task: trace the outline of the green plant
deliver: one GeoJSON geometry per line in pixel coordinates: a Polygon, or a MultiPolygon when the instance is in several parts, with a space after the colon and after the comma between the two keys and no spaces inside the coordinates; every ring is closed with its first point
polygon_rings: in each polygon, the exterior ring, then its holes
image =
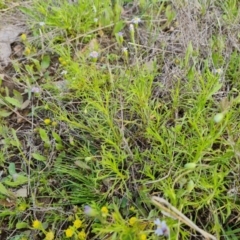
{"type": "MultiPolygon", "coordinates": [[[[34,0],[32,4],[21,8],[28,18],[31,35],[22,34],[20,38],[25,48],[22,61],[14,60],[12,77],[14,82],[20,86],[22,91],[11,91],[6,87],[1,88],[0,109],[0,142],[1,146],[0,163],[0,223],[3,228],[0,238],[21,239],[35,237],[41,239],[121,239],[125,240],[192,239],[203,237],[207,239],[238,238],[239,188],[238,184],[240,147],[239,140],[239,53],[226,44],[231,41],[226,33],[238,17],[235,1],[206,3],[202,2],[144,1],[137,3],[129,1],[77,1],[73,3],[66,1],[44,1],[34,0]],[[193,22],[206,39],[195,39],[188,29],[193,22]],[[214,12],[219,18],[213,20],[213,28],[207,32],[205,27],[214,12]],[[183,19],[184,27],[180,21],[184,10],[189,16],[183,19]],[[227,24],[219,25],[225,13],[227,24]]],[[[7,78],[1,75],[2,84],[7,78]]]]}

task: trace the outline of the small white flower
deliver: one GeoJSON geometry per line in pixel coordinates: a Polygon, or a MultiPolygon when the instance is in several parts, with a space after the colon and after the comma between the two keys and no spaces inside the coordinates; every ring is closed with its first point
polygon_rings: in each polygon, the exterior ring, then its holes
{"type": "Polygon", "coordinates": [[[138,24],[142,21],[141,20],[139,17],[136,17],[131,20],[132,23],[137,25],[138,24]]]}
{"type": "Polygon", "coordinates": [[[162,236],[163,234],[163,232],[161,228],[157,228],[155,231],[155,234],[158,236],[162,236]]]}
{"type": "Polygon", "coordinates": [[[165,221],[161,221],[158,219],[157,218],[154,222],[154,224],[158,225],[157,226],[157,230],[156,228],[155,233],[157,236],[169,236],[169,229],[165,221]]]}
{"type": "Polygon", "coordinates": [[[62,75],[66,75],[67,73],[66,69],[65,71],[64,69],[61,73],[62,75]]]}
{"type": "Polygon", "coordinates": [[[40,88],[36,87],[32,87],[31,90],[32,93],[40,93],[41,89],[40,91],[40,88]]]}
{"type": "Polygon", "coordinates": [[[123,47],[122,50],[123,53],[127,53],[128,52],[128,48],[127,47],[123,47]]]}
{"type": "Polygon", "coordinates": [[[223,73],[223,69],[219,68],[220,69],[215,69],[214,72],[215,74],[222,75],[223,73]]]}
{"type": "Polygon", "coordinates": [[[161,222],[159,218],[155,220],[154,223],[154,224],[158,226],[161,225],[161,222]]]}
{"type": "Polygon", "coordinates": [[[123,37],[123,32],[119,32],[116,34],[120,37],[123,37]]]}
{"type": "Polygon", "coordinates": [[[99,55],[99,53],[95,51],[93,51],[89,54],[89,58],[90,57],[94,59],[97,59],[99,55]]]}
{"type": "Polygon", "coordinates": [[[97,211],[90,206],[89,205],[85,205],[87,206],[84,206],[84,214],[88,216],[93,217],[97,215],[98,214],[97,211]]]}
{"type": "Polygon", "coordinates": [[[45,24],[45,22],[39,22],[40,27],[41,26],[44,26],[45,24]]]}
{"type": "Polygon", "coordinates": [[[98,22],[98,18],[94,18],[94,22],[97,23],[98,22]]]}
{"type": "Polygon", "coordinates": [[[214,122],[217,123],[221,122],[223,120],[224,116],[224,114],[223,113],[219,113],[215,115],[214,118],[214,122]]]}
{"type": "Polygon", "coordinates": [[[90,215],[92,211],[92,208],[90,206],[86,205],[85,207],[84,205],[84,212],[86,215],[90,215]]]}

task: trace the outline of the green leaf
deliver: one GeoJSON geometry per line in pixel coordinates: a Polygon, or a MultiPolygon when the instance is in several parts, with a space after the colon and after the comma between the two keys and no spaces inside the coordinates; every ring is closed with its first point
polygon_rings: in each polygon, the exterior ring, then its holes
{"type": "Polygon", "coordinates": [[[16,187],[20,185],[22,185],[28,182],[28,177],[25,176],[21,174],[15,174],[15,178],[14,181],[12,181],[8,179],[5,180],[4,183],[9,186],[12,187],[16,187]]]}
{"type": "Polygon", "coordinates": [[[9,195],[8,191],[2,183],[0,181],[0,194],[7,195],[8,196],[9,195]]]}
{"type": "Polygon", "coordinates": [[[217,82],[212,88],[211,90],[210,88],[207,96],[207,99],[210,99],[212,96],[213,95],[219,91],[222,87],[223,84],[219,82],[217,82]]]}
{"type": "Polygon", "coordinates": [[[60,151],[63,149],[63,145],[60,143],[58,144],[56,144],[56,148],[59,152],[60,151]]]}
{"type": "Polygon", "coordinates": [[[52,134],[56,142],[61,143],[62,142],[61,138],[57,133],[53,131],[52,134]]]}
{"type": "Polygon", "coordinates": [[[14,98],[9,97],[5,97],[5,100],[12,105],[16,107],[21,108],[22,103],[20,102],[18,102],[20,101],[14,98]]]}
{"type": "Polygon", "coordinates": [[[20,93],[14,89],[13,91],[14,97],[14,99],[18,100],[20,104],[21,103],[22,105],[23,101],[23,96],[20,94],[22,93],[20,93]]]}
{"type": "Polygon", "coordinates": [[[51,60],[49,55],[44,55],[42,60],[41,63],[41,68],[42,70],[47,69],[50,65],[50,60],[51,60]]]}
{"type": "MultiPolygon", "coordinates": [[[[1,99],[0,100],[0,105],[6,105],[4,106],[8,105],[1,99]]],[[[1,111],[2,111],[2,110],[1,109],[1,111]]]]}
{"type": "Polygon", "coordinates": [[[18,222],[16,225],[16,229],[21,229],[30,228],[29,224],[25,222],[18,222]]]}
{"type": "Polygon", "coordinates": [[[16,134],[16,132],[12,127],[12,135],[14,139],[15,140],[11,141],[11,144],[19,148],[21,145],[21,144],[16,134]]]}
{"type": "Polygon", "coordinates": [[[19,184],[17,185],[23,184],[27,182],[28,182],[28,177],[22,174],[17,174],[17,176],[14,181],[15,182],[19,184]]]}
{"type": "Polygon", "coordinates": [[[50,141],[49,142],[49,138],[46,131],[44,129],[40,128],[39,131],[40,136],[43,142],[47,143],[48,145],[50,141]]]}
{"type": "Polygon", "coordinates": [[[0,117],[7,117],[11,115],[13,113],[8,111],[7,111],[3,109],[1,109],[0,112],[0,117]]]}
{"type": "Polygon", "coordinates": [[[38,153],[33,153],[32,156],[34,159],[41,161],[46,161],[46,157],[38,153]]]}
{"type": "Polygon", "coordinates": [[[75,165],[83,169],[91,170],[91,168],[85,163],[83,161],[77,160],[76,162],[75,160],[75,165]]]}
{"type": "Polygon", "coordinates": [[[33,61],[38,71],[42,70],[41,69],[41,66],[38,60],[36,59],[31,58],[31,61],[33,61]]]}
{"type": "Polygon", "coordinates": [[[9,174],[12,175],[16,174],[15,164],[14,163],[10,163],[8,169],[9,174]]]}
{"type": "Polygon", "coordinates": [[[33,11],[26,7],[19,6],[18,9],[19,9],[25,14],[34,18],[38,17],[36,15],[36,11],[33,11]]]}
{"type": "Polygon", "coordinates": [[[113,32],[114,35],[119,32],[123,29],[125,25],[124,21],[120,21],[116,23],[114,27],[113,32]]]}

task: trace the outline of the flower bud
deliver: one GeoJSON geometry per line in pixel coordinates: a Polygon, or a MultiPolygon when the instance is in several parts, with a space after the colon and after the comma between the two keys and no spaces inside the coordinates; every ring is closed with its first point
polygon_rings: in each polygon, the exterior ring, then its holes
{"type": "Polygon", "coordinates": [[[223,113],[219,113],[215,115],[214,118],[214,122],[217,123],[221,122],[223,120],[224,116],[224,114],[223,113]]]}
{"type": "Polygon", "coordinates": [[[194,180],[190,180],[187,185],[187,190],[189,193],[194,189],[195,185],[193,181],[194,180]]]}
{"type": "Polygon", "coordinates": [[[196,163],[188,163],[183,166],[187,169],[194,169],[196,167],[196,163]]]}

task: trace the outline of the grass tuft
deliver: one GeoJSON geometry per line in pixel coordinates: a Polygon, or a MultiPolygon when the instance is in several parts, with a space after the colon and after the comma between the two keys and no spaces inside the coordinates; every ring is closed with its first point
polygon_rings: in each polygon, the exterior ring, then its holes
{"type": "Polygon", "coordinates": [[[26,17],[29,31],[20,35],[17,43],[24,47],[22,52],[1,75],[0,104],[1,108],[0,117],[0,211],[1,239],[120,239],[124,240],[169,239],[239,239],[239,186],[238,182],[239,168],[239,77],[238,26],[239,14],[238,1],[144,1],[46,1],[34,0],[28,5],[21,3],[19,9],[26,17]]]}

